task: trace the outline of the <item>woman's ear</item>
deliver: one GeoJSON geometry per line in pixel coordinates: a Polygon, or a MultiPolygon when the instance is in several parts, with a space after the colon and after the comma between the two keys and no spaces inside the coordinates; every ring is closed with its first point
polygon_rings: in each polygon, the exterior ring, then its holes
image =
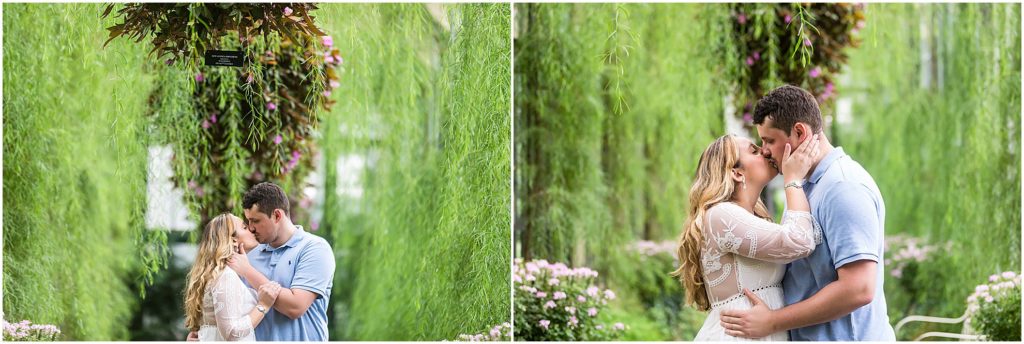
{"type": "Polygon", "coordinates": [[[731,171],[731,175],[732,179],[736,182],[742,182],[744,178],[743,173],[743,171],[742,171],[737,168],[733,168],[731,171]]]}

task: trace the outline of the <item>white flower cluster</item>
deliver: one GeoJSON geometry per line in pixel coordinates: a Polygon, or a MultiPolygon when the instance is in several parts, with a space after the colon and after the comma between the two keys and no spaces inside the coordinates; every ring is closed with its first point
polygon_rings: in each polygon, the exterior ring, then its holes
{"type": "Polygon", "coordinates": [[[968,312],[972,314],[980,309],[982,302],[989,303],[993,302],[1007,294],[1016,290],[1019,294],[1021,283],[1021,276],[1012,271],[1007,271],[1000,274],[994,274],[989,277],[989,283],[983,284],[976,286],[975,291],[967,298],[968,312]]]}
{"type": "Polygon", "coordinates": [[[6,341],[53,341],[57,340],[61,332],[55,325],[32,324],[29,320],[24,320],[17,323],[10,323],[5,320],[1,320],[4,329],[3,340],[6,341]]]}
{"type": "Polygon", "coordinates": [[[473,342],[486,341],[511,341],[512,337],[512,327],[510,323],[506,322],[500,325],[494,326],[488,333],[472,334],[474,335],[461,334],[457,337],[459,341],[469,341],[473,342]]]}

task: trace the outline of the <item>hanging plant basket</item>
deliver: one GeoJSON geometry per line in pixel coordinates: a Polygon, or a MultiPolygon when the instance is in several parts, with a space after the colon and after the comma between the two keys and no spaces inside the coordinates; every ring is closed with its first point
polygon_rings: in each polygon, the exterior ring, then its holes
{"type": "Polygon", "coordinates": [[[859,46],[859,31],[865,27],[864,5],[844,4],[778,4],[731,4],[730,25],[735,46],[734,55],[724,56],[737,83],[737,95],[734,99],[737,116],[741,117],[745,126],[752,129],[753,106],[768,91],[783,84],[795,85],[806,89],[815,95],[826,116],[828,112],[824,111],[836,97],[835,78],[847,60],[846,48],[859,46]]]}
{"type": "Polygon", "coordinates": [[[310,203],[302,198],[303,180],[313,168],[313,157],[318,154],[313,141],[319,112],[331,110],[333,90],[339,87],[343,60],[331,37],[318,28],[311,13],[317,6],[310,4],[128,4],[114,12],[115,5],[108,6],[102,17],[115,13],[120,22],[108,28],[110,34],[107,43],[121,36],[139,43],[149,39],[154,68],[158,75],[157,86],[150,98],[151,117],[159,140],[172,146],[175,154],[172,162],[175,183],[186,192],[186,200],[202,223],[222,212],[240,213],[240,198],[247,188],[259,182],[270,181],[282,185],[293,201],[293,217],[307,215],[301,210],[310,203]],[[206,53],[213,51],[239,51],[243,57],[242,67],[208,66],[203,64],[206,53]]]}

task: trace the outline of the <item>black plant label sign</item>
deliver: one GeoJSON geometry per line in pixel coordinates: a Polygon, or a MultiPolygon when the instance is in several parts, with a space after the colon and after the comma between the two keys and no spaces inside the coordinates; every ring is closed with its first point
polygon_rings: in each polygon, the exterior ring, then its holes
{"type": "Polygon", "coordinates": [[[222,66],[243,67],[243,51],[238,51],[207,50],[205,54],[205,65],[210,66],[222,66]]]}

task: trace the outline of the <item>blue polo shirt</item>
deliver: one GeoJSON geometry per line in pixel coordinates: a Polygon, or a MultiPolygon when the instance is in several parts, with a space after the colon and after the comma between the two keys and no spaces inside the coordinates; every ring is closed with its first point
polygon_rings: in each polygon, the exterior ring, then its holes
{"type": "Polygon", "coordinates": [[[278,283],[284,288],[295,288],[309,291],[317,294],[317,298],[302,316],[293,320],[271,308],[263,320],[255,329],[255,338],[260,341],[328,341],[327,310],[333,284],[335,265],[334,255],[328,243],[322,238],[305,232],[300,225],[291,237],[282,247],[274,248],[262,243],[247,254],[252,266],[269,279],[278,283]]]}
{"type": "Polygon", "coordinates": [[[788,331],[793,341],[895,341],[894,331],[889,322],[883,287],[885,272],[883,261],[885,205],[878,187],[868,172],[839,147],[835,147],[818,165],[805,184],[804,189],[809,201],[812,214],[822,229],[821,239],[811,255],[788,264],[783,283],[785,304],[789,305],[808,299],[830,283],[837,280],[837,269],[852,262],[866,260],[877,262],[875,295],[871,303],[859,308],[847,315],[833,321],[788,331]]]}

